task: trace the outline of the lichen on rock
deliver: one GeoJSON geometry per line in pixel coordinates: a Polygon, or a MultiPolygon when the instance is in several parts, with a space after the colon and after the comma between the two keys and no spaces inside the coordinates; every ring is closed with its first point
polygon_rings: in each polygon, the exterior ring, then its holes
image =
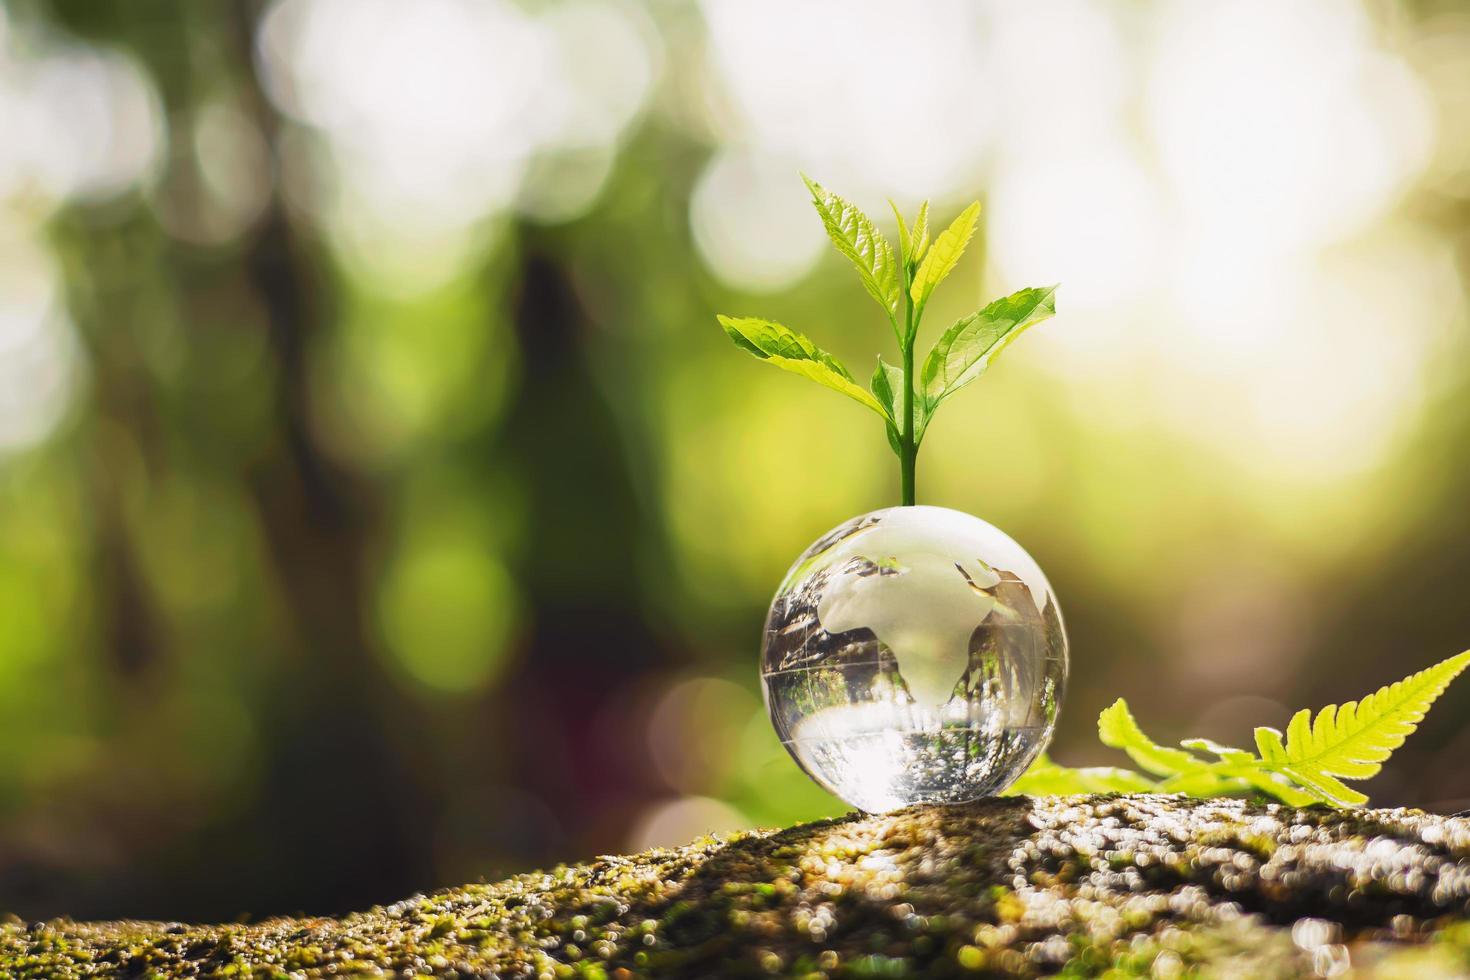
{"type": "Polygon", "coordinates": [[[1470,972],[1470,821],[1409,810],[1331,810],[1145,795],[991,799],[961,806],[926,807],[717,838],[438,892],[339,918],[275,919],[251,925],[195,926],[142,922],[13,924],[0,927],[0,975],[19,978],[389,976],[607,978],[650,976],[942,977],[1051,974],[1295,976],[1324,975],[1444,976],[1470,972]]]}

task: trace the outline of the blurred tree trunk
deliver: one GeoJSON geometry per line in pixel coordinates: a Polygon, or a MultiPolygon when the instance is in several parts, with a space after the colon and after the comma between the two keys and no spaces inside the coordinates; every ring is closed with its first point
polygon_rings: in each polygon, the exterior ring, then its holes
{"type": "MultiPolygon", "coordinates": [[[[155,331],[160,305],[190,330],[189,311],[213,308],[221,296],[248,297],[263,323],[241,314],[242,329],[266,330],[266,384],[272,397],[265,436],[253,451],[225,459],[229,480],[251,493],[283,611],[282,648],[258,652],[273,664],[258,695],[259,769],[265,779],[242,808],[218,819],[143,875],[96,888],[105,904],[128,896],[134,910],[194,908],[228,916],[240,908],[231,881],[252,881],[252,902],[275,908],[339,909],[367,895],[388,896],[432,877],[417,777],[402,748],[413,746],[413,713],[384,677],[365,627],[364,550],[378,517],[369,489],[330,459],[311,429],[308,347],[332,325],[316,260],[293,227],[278,192],[241,248],[201,259],[196,248],[170,240],[147,207],[133,206],[122,221],[94,221],[82,206],[60,224],[71,267],[68,283],[86,283],[70,307],[90,350],[98,414],[138,443],[151,483],[192,468],[207,469],[208,432],[180,439],[174,414],[182,409],[147,371],[138,347],[155,331]]],[[[242,1],[184,9],[169,5],[149,17],[59,2],[55,12],[72,30],[132,49],[154,75],[171,121],[187,121],[206,101],[224,94],[240,103],[273,147],[281,121],[260,88],[252,55],[260,2],[242,1]]],[[[119,477],[107,452],[107,427],[95,427],[92,477],[103,635],[120,671],[140,678],[138,697],[120,699],[123,710],[150,711],[146,674],[166,669],[171,655],[220,656],[222,651],[174,651],[137,571],[136,543],[123,524],[119,477]]],[[[189,166],[190,156],[176,151],[170,166],[189,166]]]]}
{"type": "Polygon", "coordinates": [[[518,722],[505,747],[516,768],[513,779],[559,809],[573,807],[607,815],[647,796],[650,765],[642,752],[610,752],[606,732],[598,729],[614,699],[628,696],[628,683],[673,662],[672,651],[651,633],[641,607],[638,564],[661,531],[643,512],[633,488],[624,438],[588,361],[588,341],[596,329],[580,302],[569,270],[552,256],[571,251],[548,242],[545,234],[528,227],[524,231],[513,320],[522,356],[522,384],[504,422],[482,451],[523,483],[527,511],[517,573],[534,615],[516,676],[509,678],[500,703],[518,722]]]}

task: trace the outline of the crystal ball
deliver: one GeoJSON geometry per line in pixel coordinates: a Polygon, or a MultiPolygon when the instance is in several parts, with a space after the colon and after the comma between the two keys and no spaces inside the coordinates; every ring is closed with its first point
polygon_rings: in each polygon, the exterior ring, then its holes
{"type": "Polygon", "coordinates": [[[764,628],[761,672],[766,705],[782,743],[805,772],[833,794],[865,812],[884,812],[917,803],[957,803],[1000,792],[1020,775],[1045,746],[1052,735],[1067,676],[1069,644],[1053,590],[1033,559],[1009,536],[974,516],[938,506],[906,506],[879,510],[849,520],[814,542],[797,560],[778,589],[764,628]]]}

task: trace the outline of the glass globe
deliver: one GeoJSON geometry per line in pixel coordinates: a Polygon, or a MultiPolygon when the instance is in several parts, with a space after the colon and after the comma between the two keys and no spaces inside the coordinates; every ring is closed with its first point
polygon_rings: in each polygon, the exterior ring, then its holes
{"type": "Polygon", "coordinates": [[[1067,638],[1054,593],[1038,566],[1012,538],[974,516],[946,508],[913,506],[882,509],[847,521],[808,547],[788,573],[772,602],[764,632],[761,672],[767,708],[781,741],[804,771],[826,789],[863,811],[882,812],[922,802],[962,802],[998,792],[1015,780],[1047,744],[1052,734],[1067,675],[1067,638]]]}

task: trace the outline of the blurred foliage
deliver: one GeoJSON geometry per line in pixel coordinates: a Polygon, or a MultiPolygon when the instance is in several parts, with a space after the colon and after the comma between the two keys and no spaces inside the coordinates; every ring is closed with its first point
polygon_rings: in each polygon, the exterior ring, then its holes
{"type": "MultiPolygon", "coordinates": [[[[857,407],[729,355],[712,313],[729,308],[807,325],[849,364],[883,338],[848,270],[823,245],[794,173],[817,172],[865,206],[942,186],[944,208],[983,192],[982,228],[929,320],[945,324],[1026,281],[1064,281],[1060,314],[929,431],[918,497],[985,516],[1028,547],[1057,587],[1073,642],[1072,680],[1053,754],[1077,765],[1104,761],[1090,719],[1117,695],[1151,703],[1150,728],[1238,743],[1255,723],[1286,723],[1286,704],[1335,702],[1464,648],[1469,637],[1470,347],[1463,284],[1470,217],[1470,20],[1430,5],[1245,5],[1187,15],[1167,5],[935,6],[934,22],[713,3],[318,0],[97,3],[10,0],[0,11],[0,604],[0,906],[22,913],[203,918],[350,907],[535,864],[841,811],[788,761],[765,718],[755,677],[759,625],[790,560],[830,526],[897,499],[895,469],[857,407]],[[923,58],[911,87],[957,93],[908,108],[903,155],[878,138],[897,125],[888,81],[840,78],[828,61],[897,22],[923,58]],[[1053,17],[1055,53],[1018,42],[1053,17]],[[1320,38],[1266,64],[1272,38],[1320,38]],[[732,71],[760,53],[768,71],[732,71]]],[[[1377,802],[1470,807],[1468,688],[1454,690],[1367,790],[1377,802]]]]}

